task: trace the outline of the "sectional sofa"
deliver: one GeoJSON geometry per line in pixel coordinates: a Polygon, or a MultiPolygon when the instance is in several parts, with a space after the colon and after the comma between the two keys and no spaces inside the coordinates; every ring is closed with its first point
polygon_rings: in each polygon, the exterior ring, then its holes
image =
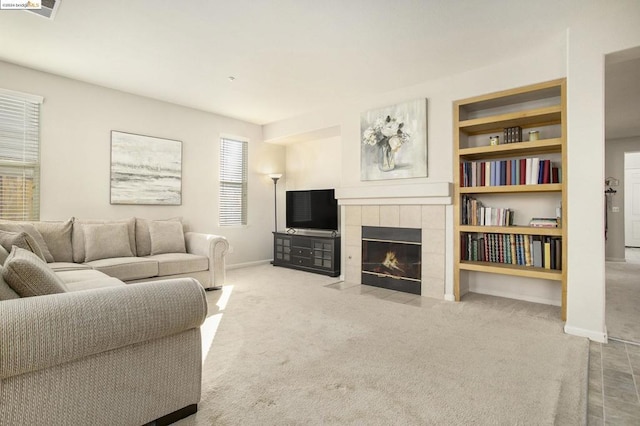
{"type": "Polygon", "coordinates": [[[156,221],[135,218],[118,221],[91,221],[74,219],[60,222],[0,223],[0,373],[0,424],[33,424],[64,425],[75,424],[112,425],[167,424],[196,412],[200,398],[202,354],[200,327],[207,315],[207,303],[203,286],[222,285],[224,281],[224,258],[228,245],[224,237],[190,232],[183,232],[180,220],[156,221]]]}
{"type": "Polygon", "coordinates": [[[42,250],[45,261],[72,289],[84,287],[87,281],[111,277],[129,283],[171,278],[188,277],[196,278],[206,289],[223,285],[225,278],[225,257],[229,246],[225,237],[215,235],[184,231],[181,219],[153,220],[132,217],[120,220],[89,220],[74,218],[65,221],[41,222],[0,222],[0,245],[3,232],[25,232],[34,238],[42,250]]]}

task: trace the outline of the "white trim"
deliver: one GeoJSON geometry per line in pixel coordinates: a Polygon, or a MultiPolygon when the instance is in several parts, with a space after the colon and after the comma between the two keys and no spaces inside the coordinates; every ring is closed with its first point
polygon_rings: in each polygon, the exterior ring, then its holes
{"type": "Polygon", "coordinates": [[[598,332],[598,331],[582,329],[582,328],[565,325],[564,328],[564,332],[571,335],[589,338],[590,340],[602,343],[607,343],[608,338],[607,335],[606,326],[604,332],[598,332]]]}
{"type": "Polygon", "coordinates": [[[451,182],[435,182],[431,183],[395,185],[351,187],[336,188],[335,195],[339,205],[448,205],[452,204],[451,195],[451,182]]]}
{"type": "Polygon", "coordinates": [[[250,262],[240,263],[229,265],[226,266],[226,270],[230,270],[239,269],[247,267],[257,266],[265,264],[269,264],[273,261],[269,259],[265,260],[262,260],[250,262]]]}
{"type": "Polygon", "coordinates": [[[446,294],[445,293],[444,300],[452,302],[455,302],[455,296],[452,294],[446,294]]]}
{"type": "Polygon", "coordinates": [[[626,259],[624,258],[608,257],[605,257],[605,261],[610,262],[619,262],[623,263],[626,262],[626,259]]]}
{"type": "Polygon", "coordinates": [[[0,88],[0,95],[16,99],[29,101],[35,103],[42,104],[44,101],[44,97],[42,96],[25,93],[11,90],[7,89],[0,88]]]}

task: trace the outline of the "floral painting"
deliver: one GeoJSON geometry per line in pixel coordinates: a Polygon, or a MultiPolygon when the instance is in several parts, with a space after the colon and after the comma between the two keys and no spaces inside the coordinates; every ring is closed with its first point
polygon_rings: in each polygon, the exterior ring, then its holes
{"type": "Polygon", "coordinates": [[[111,204],[177,205],[181,205],[182,143],[178,141],[115,131],[111,132],[111,204]]]}
{"type": "Polygon", "coordinates": [[[377,180],[422,177],[427,177],[427,99],[422,99],[368,111],[361,114],[361,180],[377,180]]]}

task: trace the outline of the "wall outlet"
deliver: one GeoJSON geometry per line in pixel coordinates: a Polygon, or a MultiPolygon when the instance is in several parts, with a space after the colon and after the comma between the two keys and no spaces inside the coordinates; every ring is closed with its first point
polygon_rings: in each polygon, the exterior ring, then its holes
{"type": "Polygon", "coordinates": [[[616,213],[620,212],[620,208],[616,206],[613,206],[611,211],[615,213],[616,213]]]}

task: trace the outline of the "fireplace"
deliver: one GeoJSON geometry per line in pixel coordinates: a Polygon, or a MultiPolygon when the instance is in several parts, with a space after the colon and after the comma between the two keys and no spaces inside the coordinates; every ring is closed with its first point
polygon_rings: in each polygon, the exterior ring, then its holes
{"type": "Polygon", "coordinates": [[[370,285],[379,287],[421,295],[422,255],[421,251],[422,229],[406,228],[376,227],[362,226],[362,284],[370,285]]]}

